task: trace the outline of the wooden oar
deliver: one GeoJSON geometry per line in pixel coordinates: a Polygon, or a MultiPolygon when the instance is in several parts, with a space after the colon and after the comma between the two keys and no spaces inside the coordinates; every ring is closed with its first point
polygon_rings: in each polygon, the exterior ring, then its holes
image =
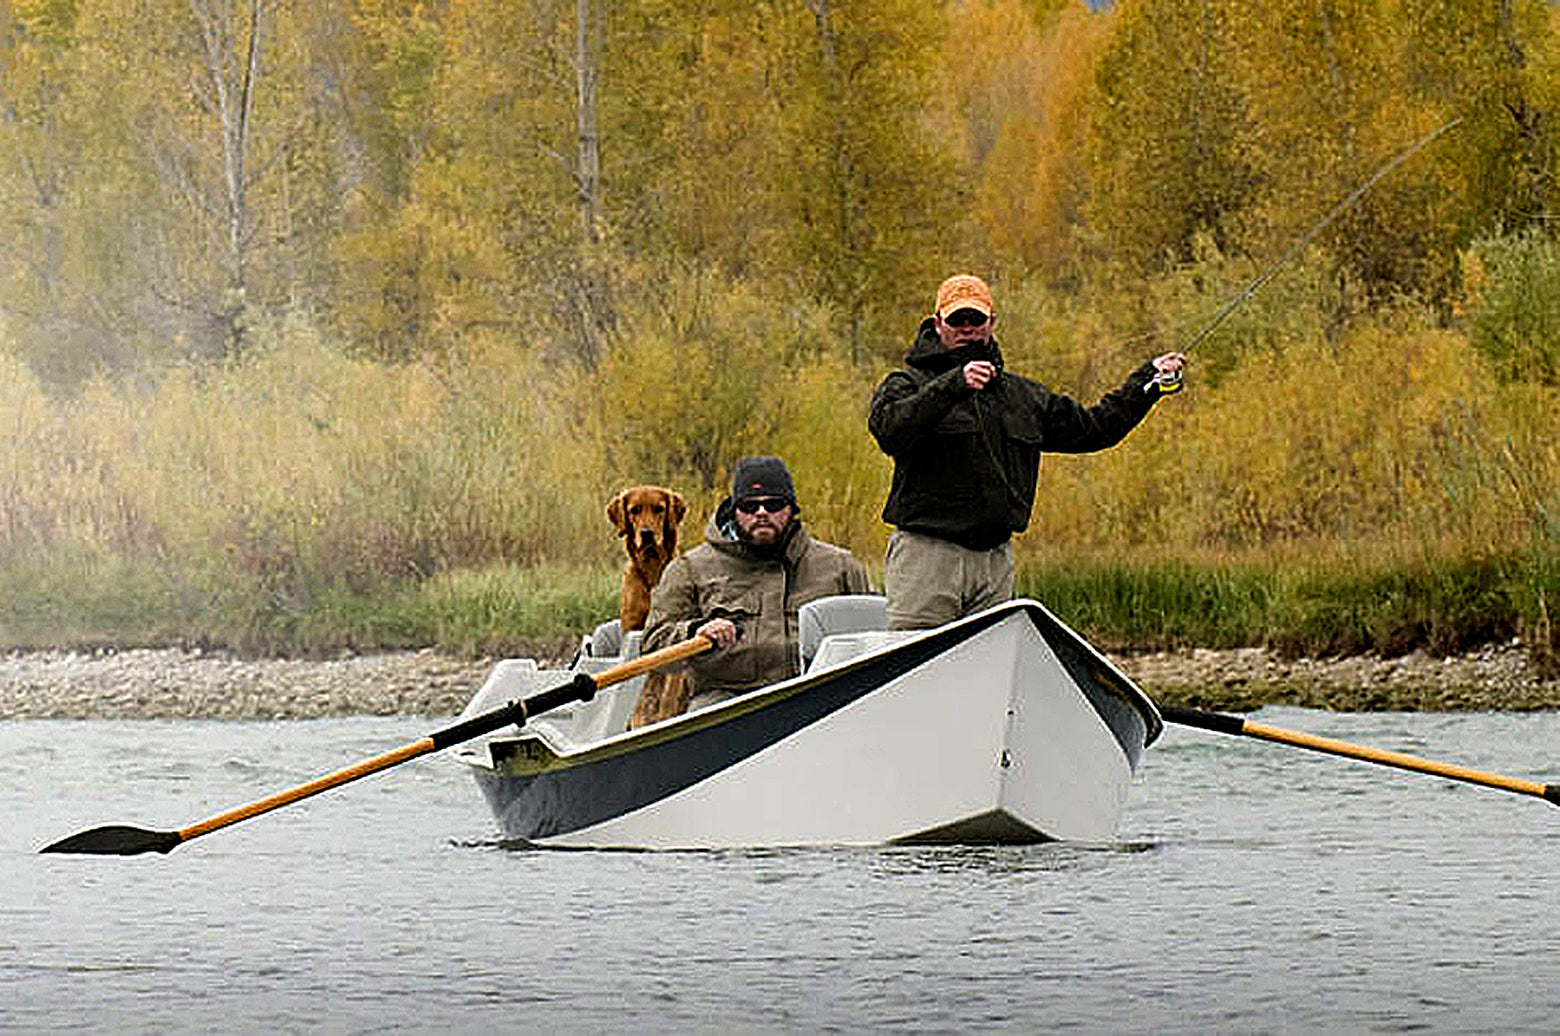
{"type": "Polygon", "coordinates": [[[1560,805],[1560,785],[1552,785],[1485,772],[1458,765],[1423,759],[1418,757],[1272,726],[1232,715],[1161,704],[1159,710],[1164,720],[1182,725],[1274,742],[1512,792],[1543,798],[1556,805],[1560,805]]]}
{"type": "Polygon", "coordinates": [[[121,825],[103,826],[75,834],[42,848],[39,852],[132,855],[153,851],[166,853],[189,840],[418,757],[458,744],[510,724],[522,725],[527,718],[577,700],[586,702],[600,689],[631,678],[649,670],[687,659],[714,646],[706,637],[697,636],[595,674],[577,673],[569,683],[508,704],[438,731],[402,747],[174,831],[154,831],[121,825]]]}

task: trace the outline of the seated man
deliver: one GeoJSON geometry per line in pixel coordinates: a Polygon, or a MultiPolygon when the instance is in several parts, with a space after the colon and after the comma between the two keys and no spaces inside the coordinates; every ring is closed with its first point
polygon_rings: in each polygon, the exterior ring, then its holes
{"type": "Polygon", "coordinates": [[[863,565],[844,549],[810,537],[802,525],[793,480],[782,460],[772,457],[749,457],[738,463],[731,495],[721,503],[705,529],[705,542],[670,562],[653,592],[642,643],[645,654],[699,634],[708,637],[717,646],[688,662],[692,706],[702,706],[794,676],[798,671],[798,609],[802,604],[826,596],[867,592],[869,582],[863,565]]]}

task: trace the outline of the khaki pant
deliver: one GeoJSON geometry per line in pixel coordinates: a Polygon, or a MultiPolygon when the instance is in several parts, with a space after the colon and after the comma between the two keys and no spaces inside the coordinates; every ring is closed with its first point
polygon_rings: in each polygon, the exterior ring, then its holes
{"type": "Polygon", "coordinates": [[[891,534],[885,559],[885,588],[889,628],[894,630],[930,628],[1007,601],[1012,597],[1014,578],[1013,550],[1011,541],[986,551],[974,551],[942,539],[898,529],[891,534]]]}

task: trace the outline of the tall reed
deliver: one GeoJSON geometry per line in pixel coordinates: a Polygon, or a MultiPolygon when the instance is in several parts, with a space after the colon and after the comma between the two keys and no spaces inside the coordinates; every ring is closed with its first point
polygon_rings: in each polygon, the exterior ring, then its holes
{"type": "MultiPolygon", "coordinates": [[[[626,310],[617,340],[596,370],[545,363],[546,354],[490,345],[395,365],[354,357],[301,322],[273,331],[232,364],[174,367],[145,382],[99,380],[69,399],[50,395],[7,353],[0,362],[0,644],[190,641],[270,652],[435,644],[471,651],[509,650],[522,641],[563,643],[612,611],[621,549],[603,513],[607,498],[628,483],[659,482],[684,492],[691,506],[683,542],[696,543],[738,457],[777,452],[792,466],[813,533],[854,549],[877,573],[888,530],[878,518],[892,468],[865,430],[866,399],[891,364],[849,362],[828,309],[773,298],[747,284],[669,285],[670,302],[626,310]]],[[[1166,399],[1122,445],[1096,456],[1047,456],[1031,527],[1017,540],[1021,586],[1120,644],[1285,642],[1300,650],[1451,646],[1517,632],[1541,642],[1560,603],[1560,415],[1548,387],[1506,377],[1454,327],[1409,304],[1324,320],[1319,308],[1230,322],[1244,340],[1194,349],[1186,392],[1166,399]]],[[[1027,285],[1005,285],[999,334],[1011,368],[1091,403],[1164,342],[1138,339],[1132,329],[1178,322],[1201,305],[1206,284],[1174,277],[1137,296],[1059,297],[1027,285]]],[[[907,345],[919,316],[882,335],[907,345]]],[[[1239,278],[1211,256],[1209,277],[1239,278]]]]}

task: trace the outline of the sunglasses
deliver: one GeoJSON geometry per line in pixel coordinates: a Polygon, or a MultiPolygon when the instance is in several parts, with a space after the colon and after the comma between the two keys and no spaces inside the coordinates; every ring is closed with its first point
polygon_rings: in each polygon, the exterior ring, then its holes
{"type": "Polygon", "coordinates": [[[771,514],[775,514],[789,506],[789,501],[782,498],[767,498],[751,498],[735,502],[735,508],[745,514],[755,514],[761,509],[771,514]]]}
{"type": "Polygon", "coordinates": [[[988,315],[971,308],[965,308],[956,311],[943,319],[943,322],[949,326],[957,328],[975,328],[985,325],[989,319],[988,315]]]}

